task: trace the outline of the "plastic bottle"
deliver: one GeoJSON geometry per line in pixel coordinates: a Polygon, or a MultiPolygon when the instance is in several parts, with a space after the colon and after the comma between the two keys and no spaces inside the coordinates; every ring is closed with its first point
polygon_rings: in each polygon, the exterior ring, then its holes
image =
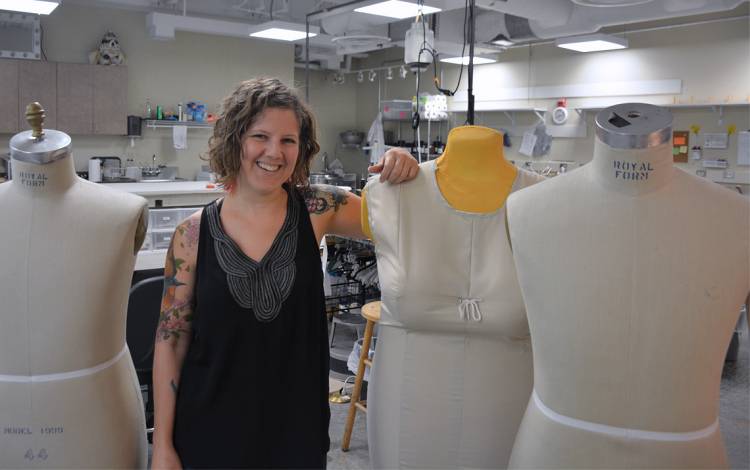
{"type": "Polygon", "coordinates": [[[184,120],[183,111],[183,106],[181,102],[178,104],[177,110],[178,108],[177,115],[177,119],[178,121],[182,121],[184,120]]]}
{"type": "Polygon", "coordinates": [[[151,100],[147,98],[146,103],[146,114],[145,118],[148,119],[153,119],[153,115],[152,106],[150,101],[151,100]]]}

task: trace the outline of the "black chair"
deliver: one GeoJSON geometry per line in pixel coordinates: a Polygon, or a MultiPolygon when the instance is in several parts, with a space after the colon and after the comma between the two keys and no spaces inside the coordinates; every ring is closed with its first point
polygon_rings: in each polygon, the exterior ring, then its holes
{"type": "Polygon", "coordinates": [[[132,286],[129,293],[126,332],[126,339],[142,391],[146,392],[145,412],[147,431],[150,442],[152,438],[154,415],[152,370],[153,366],[155,335],[160,313],[164,276],[160,275],[141,280],[132,286]]]}

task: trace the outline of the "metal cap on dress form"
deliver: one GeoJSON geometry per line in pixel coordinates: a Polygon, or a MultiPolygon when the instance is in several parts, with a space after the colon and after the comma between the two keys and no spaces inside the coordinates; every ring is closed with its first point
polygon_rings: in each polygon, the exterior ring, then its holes
{"type": "Polygon", "coordinates": [[[595,129],[597,137],[608,146],[620,149],[643,149],[658,146],[671,140],[673,119],[671,113],[668,109],[644,103],[623,103],[606,108],[598,113],[595,118],[595,129]]]}
{"type": "Polygon", "coordinates": [[[26,118],[32,130],[20,132],[12,137],[9,144],[11,156],[15,160],[38,164],[47,164],[61,159],[69,155],[71,150],[71,137],[63,132],[55,130],[43,130],[43,123],[45,116],[45,111],[37,101],[28,105],[26,109],[26,118]]]}

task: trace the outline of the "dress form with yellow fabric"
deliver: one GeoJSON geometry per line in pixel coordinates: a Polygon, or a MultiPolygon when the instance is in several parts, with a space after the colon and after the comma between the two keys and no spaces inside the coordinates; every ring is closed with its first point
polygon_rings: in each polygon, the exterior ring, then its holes
{"type": "Polygon", "coordinates": [[[502,157],[502,135],[494,130],[474,126],[455,129],[449,134],[447,150],[440,159],[422,163],[414,180],[395,186],[372,178],[366,188],[367,212],[363,229],[372,228],[382,300],[377,345],[368,391],[368,440],[371,468],[505,468],[531,391],[533,378],[532,357],[526,317],[506,232],[504,201],[510,193],[539,182],[543,177],[508,164],[502,157]]]}
{"type": "MultiPolygon", "coordinates": [[[[452,129],[449,134],[445,151],[437,160],[436,178],[439,189],[446,201],[454,208],[463,212],[478,213],[487,213],[495,211],[503,206],[510,193],[517,174],[518,169],[504,158],[503,149],[503,134],[493,129],[480,126],[463,126],[452,129]]],[[[373,239],[367,214],[367,195],[363,193],[361,219],[363,233],[373,239]]]]}

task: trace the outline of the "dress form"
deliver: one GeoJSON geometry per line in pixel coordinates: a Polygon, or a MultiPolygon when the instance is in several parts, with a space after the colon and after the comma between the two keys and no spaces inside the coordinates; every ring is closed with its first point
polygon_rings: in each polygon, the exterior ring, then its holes
{"type": "Polygon", "coordinates": [[[594,157],[589,165],[508,198],[508,220],[515,261],[528,315],[534,350],[534,390],[516,440],[510,466],[516,468],[722,468],[727,464],[717,420],[719,387],[724,355],[740,309],[750,287],[748,273],[748,236],[750,208],[742,197],[711,182],[687,173],[672,166],[671,116],[667,110],[649,105],[629,103],[606,109],[597,115],[594,157]],[[707,242],[721,249],[706,249],[707,242]]]}
{"type": "Polygon", "coordinates": [[[370,181],[366,189],[367,223],[371,228],[376,250],[382,303],[377,346],[368,392],[368,438],[372,468],[436,467],[443,468],[505,468],[532,384],[532,362],[525,314],[506,234],[504,204],[506,194],[537,182],[541,177],[509,165],[502,157],[502,135],[491,129],[471,126],[451,130],[446,151],[440,160],[423,163],[415,180],[395,186],[370,181]]]}
{"type": "MultiPolygon", "coordinates": [[[[13,179],[0,185],[0,299],[0,449],[0,468],[49,468],[53,467],[146,468],[147,448],[142,401],[138,382],[125,342],[125,315],[135,255],[142,241],[146,222],[146,203],[142,198],[89,183],[76,176],[70,149],[70,138],[64,133],[49,130],[40,135],[41,123],[37,122],[33,133],[25,131],[10,139],[13,179]]],[[[26,109],[32,120],[41,121],[42,109],[26,109]]]]}

